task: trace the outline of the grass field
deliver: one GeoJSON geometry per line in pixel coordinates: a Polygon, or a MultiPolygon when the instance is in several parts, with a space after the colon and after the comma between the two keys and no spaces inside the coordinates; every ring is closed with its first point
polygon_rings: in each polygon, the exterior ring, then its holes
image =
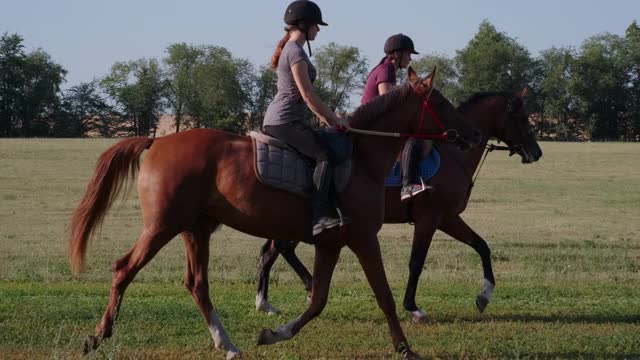
{"type": "MultiPolygon", "coordinates": [[[[407,277],[412,227],[408,225],[385,226],[380,235],[385,264],[405,331],[414,350],[430,358],[640,358],[640,144],[602,143],[541,143],[545,156],[536,164],[526,166],[500,153],[491,154],[480,176],[464,217],[492,247],[497,286],[492,302],[483,315],[478,314],[473,301],[481,289],[482,273],[479,259],[472,249],[437,232],[418,289],[418,303],[432,318],[431,324],[413,324],[400,307],[407,277]]],[[[73,277],[68,264],[66,231],[70,214],[82,195],[98,155],[115,141],[111,140],[0,140],[0,358],[81,358],[81,338],[92,332],[106,306],[111,278],[110,265],[132,246],[142,226],[135,192],[111,210],[99,237],[90,243],[87,273],[73,277]]],[[[363,359],[394,358],[385,322],[354,256],[347,249],[343,252],[335,274],[328,307],[293,340],[268,347],[255,347],[255,339],[261,327],[275,327],[296,317],[306,307],[304,289],[283,261],[278,261],[272,272],[271,301],[285,311],[280,316],[270,316],[254,311],[257,256],[262,241],[224,227],[212,237],[210,262],[211,296],[232,339],[249,358],[282,359],[363,359]]],[[[224,358],[224,353],[214,349],[208,331],[189,293],[181,285],[185,264],[182,240],[170,242],[140,274],[127,292],[113,338],[88,358],[224,358]]],[[[300,245],[299,254],[305,263],[312,264],[312,248],[300,245]]]]}

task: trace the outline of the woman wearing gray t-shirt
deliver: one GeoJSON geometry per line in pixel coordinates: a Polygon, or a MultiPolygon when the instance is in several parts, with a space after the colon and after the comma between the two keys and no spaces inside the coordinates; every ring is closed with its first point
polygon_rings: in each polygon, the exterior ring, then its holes
{"type": "Polygon", "coordinates": [[[313,176],[314,187],[312,195],[313,226],[312,231],[313,237],[326,229],[340,225],[341,221],[336,209],[331,206],[328,197],[332,176],[332,168],[328,160],[328,149],[319,139],[316,133],[303,121],[306,106],[314,112],[323,124],[330,126],[339,125],[348,127],[348,122],[338,116],[315,94],[312,84],[316,77],[316,70],[303,48],[305,42],[314,40],[319,30],[319,25],[327,25],[323,20],[319,7],[311,1],[299,0],[291,3],[285,12],[286,34],[280,42],[272,58],[271,65],[277,72],[277,93],[267,109],[263,124],[264,132],[285,142],[303,154],[317,160],[313,176]]]}

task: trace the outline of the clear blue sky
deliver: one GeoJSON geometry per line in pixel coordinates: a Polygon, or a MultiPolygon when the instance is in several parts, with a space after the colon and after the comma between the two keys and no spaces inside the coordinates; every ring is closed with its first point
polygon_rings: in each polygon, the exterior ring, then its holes
{"type": "MultiPolygon", "coordinates": [[[[227,47],[235,56],[249,59],[256,65],[266,64],[277,42],[283,34],[283,12],[290,0],[238,1],[148,0],[0,0],[0,32],[18,33],[24,37],[27,49],[42,48],[69,71],[67,87],[106,75],[114,62],[148,57],[163,58],[166,46],[176,42],[217,45],[227,47]]],[[[640,0],[530,0],[450,0],[428,1],[317,0],[330,27],[323,28],[313,46],[318,47],[331,41],[360,48],[371,64],[381,58],[384,39],[393,33],[402,32],[413,38],[418,51],[453,55],[455,50],[462,49],[476,32],[481,21],[486,19],[528,48],[532,55],[552,46],[579,46],[583,40],[598,33],[607,32],[623,35],[626,28],[634,19],[640,21],[640,0]]]]}

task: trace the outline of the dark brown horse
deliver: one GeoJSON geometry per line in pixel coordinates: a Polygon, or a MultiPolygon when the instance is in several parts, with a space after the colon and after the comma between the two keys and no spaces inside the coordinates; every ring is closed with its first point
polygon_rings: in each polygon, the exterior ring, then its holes
{"type": "MultiPolygon", "coordinates": [[[[474,122],[483,134],[481,146],[470,152],[464,153],[448,145],[441,146],[441,168],[429,182],[437,189],[433,194],[417,197],[410,205],[400,202],[400,188],[390,187],[386,189],[385,214],[384,223],[415,223],[413,244],[409,266],[410,273],[404,299],[404,307],[416,321],[426,321],[426,314],[415,304],[415,296],[419,278],[435,231],[439,229],[456,239],[472,247],[481,257],[484,274],[484,288],[476,300],[477,307],[481,313],[490,300],[495,283],[490,256],[490,250],[486,242],[467,225],[460,215],[466,209],[473,182],[472,177],[478,166],[489,138],[495,138],[506,143],[513,154],[518,153],[522,158],[523,163],[535,162],[542,156],[542,152],[530,127],[523,99],[526,90],[519,94],[499,93],[484,93],[475,95],[459,107],[459,111],[474,122]]],[[[268,312],[279,312],[268,301],[268,285],[270,269],[280,253],[294,269],[309,291],[311,283],[311,276],[295,254],[297,243],[267,240],[262,249],[259,270],[258,292],[256,298],[256,309],[268,312]]]]}
{"type": "MultiPolygon", "coordinates": [[[[254,172],[252,144],[250,138],[215,130],[198,129],[158,138],[134,138],[122,140],[101,155],[85,195],[73,215],[71,226],[70,252],[73,271],[83,269],[88,239],[98,225],[126,180],[138,170],[141,153],[149,148],[139,172],[137,188],[141,205],[144,227],[139,239],[126,255],[115,262],[112,285],[108,305],[94,336],[90,336],[85,343],[85,351],[97,348],[104,339],[112,335],[114,320],[120,306],[123,294],[137,273],[176,235],[181,234],[186,247],[187,265],[185,281],[209,328],[216,346],[227,351],[227,358],[237,357],[241,353],[230,340],[216,313],[209,296],[208,271],[210,235],[222,224],[258,237],[298,241],[303,239],[310,223],[310,205],[300,197],[266,186],[259,182],[254,172]]],[[[260,335],[257,344],[270,344],[292,338],[312,319],[320,314],[326,303],[331,278],[342,247],[346,245],[357,255],[390,328],[394,349],[408,358],[418,357],[409,348],[395,310],[394,301],[384,272],[377,234],[382,225],[384,213],[384,179],[403,143],[401,138],[355,136],[351,179],[338,199],[353,221],[339,230],[326,231],[316,238],[317,244],[310,304],[302,315],[274,331],[264,329],[260,335]]],[[[434,90],[429,99],[433,74],[423,81],[410,69],[409,84],[358,109],[350,120],[353,127],[385,132],[416,132],[421,122],[421,106],[427,99],[446,127],[458,131],[460,148],[468,148],[479,143],[480,135],[441,94],[434,90]]],[[[429,112],[424,120],[426,132],[438,131],[432,116],[429,112]]]]}

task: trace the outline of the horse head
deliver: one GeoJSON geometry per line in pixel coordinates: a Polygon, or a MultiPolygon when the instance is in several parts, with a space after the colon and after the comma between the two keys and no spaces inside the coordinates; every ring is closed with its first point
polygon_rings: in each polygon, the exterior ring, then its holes
{"type": "Polygon", "coordinates": [[[506,108],[502,117],[497,122],[498,139],[506,143],[510,149],[510,155],[519,154],[522,158],[522,163],[532,163],[538,160],[542,156],[542,152],[536,138],[535,133],[532,129],[529,120],[529,115],[526,109],[524,98],[527,92],[527,87],[521,91],[511,94],[506,99],[506,108]]]}

